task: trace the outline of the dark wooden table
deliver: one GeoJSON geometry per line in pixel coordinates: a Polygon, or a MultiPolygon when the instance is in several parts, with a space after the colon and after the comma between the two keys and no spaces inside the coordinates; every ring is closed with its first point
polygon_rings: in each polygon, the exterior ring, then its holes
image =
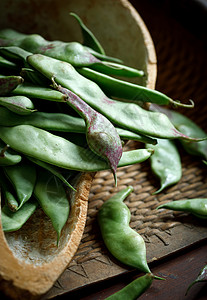
{"type": "MultiPolygon", "coordinates": [[[[139,299],[142,300],[157,300],[155,299],[164,300],[203,300],[207,299],[207,283],[204,282],[195,284],[189,291],[189,293],[185,297],[186,290],[190,283],[195,280],[195,279],[202,268],[207,261],[207,241],[193,246],[193,247],[183,250],[183,251],[156,263],[151,264],[150,266],[153,273],[166,279],[165,281],[154,280],[151,286],[139,299]]],[[[65,299],[76,300],[102,300],[124,287],[128,283],[137,277],[144,274],[132,271],[132,272],[117,277],[112,280],[106,281],[86,287],[76,291],[67,294],[63,296],[56,297],[55,300],[61,300],[65,299]]]]}

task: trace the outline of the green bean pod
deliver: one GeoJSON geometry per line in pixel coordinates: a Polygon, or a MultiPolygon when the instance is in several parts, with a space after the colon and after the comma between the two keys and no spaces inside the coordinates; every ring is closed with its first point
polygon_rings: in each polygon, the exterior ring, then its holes
{"type": "Polygon", "coordinates": [[[23,82],[23,78],[20,76],[6,76],[0,75],[0,95],[3,96],[9,93],[14,89],[20,84],[23,82]]]}
{"type": "Polygon", "coordinates": [[[14,165],[20,162],[22,158],[21,156],[12,149],[10,149],[9,145],[8,145],[4,143],[0,140],[0,166],[5,166],[14,165]]]}
{"type": "Polygon", "coordinates": [[[1,96],[0,99],[0,105],[4,106],[13,112],[18,113],[16,114],[23,115],[30,114],[35,111],[34,106],[32,102],[28,97],[22,96],[1,96]]]}
{"type": "Polygon", "coordinates": [[[16,72],[20,71],[19,70],[19,69],[18,65],[11,61],[7,59],[2,56],[0,56],[0,69],[3,71],[5,71],[10,74],[16,72]]]}
{"type": "Polygon", "coordinates": [[[188,212],[194,215],[199,218],[204,219],[206,219],[207,217],[207,199],[205,198],[197,198],[193,199],[185,199],[168,202],[168,203],[158,206],[158,209],[164,208],[173,210],[177,211],[181,211],[188,212]]]}
{"type": "Polygon", "coordinates": [[[75,94],[69,90],[58,85],[54,82],[53,84],[56,89],[66,95],[66,103],[76,110],[79,115],[85,120],[86,126],[86,136],[87,142],[91,150],[99,156],[103,158],[108,162],[111,169],[114,175],[115,181],[116,184],[116,172],[119,161],[122,155],[122,144],[119,136],[115,128],[111,122],[105,117],[91,108],[91,107],[75,94]]]}
{"type": "MultiPolygon", "coordinates": [[[[72,143],[65,139],[38,128],[28,125],[18,125],[20,126],[8,127],[0,127],[0,137],[3,141],[11,146],[15,150],[26,155],[60,167],[84,172],[85,171],[92,172],[109,169],[108,163],[100,158],[88,148],[81,147],[72,143]]],[[[118,167],[120,167],[142,162],[150,157],[153,151],[149,149],[139,149],[132,151],[124,152],[119,162],[118,167]]]]}
{"type": "Polygon", "coordinates": [[[187,295],[187,294],[193,285],[199,282],[206,282],[207,280],[207,265],[205,265],[201,270],[198,275],[197,277],[188,287],[185,295],[187,295]]]}
{"type": "Polygon", "coordinates": [[[50,172],[44,169],[42,169],[38,174],[36,184],[34,190],[34,194],[43,210],[46,214],[51,220],[54,228],[57,233],[57,245],[59,240],[62,229],[68,219],[70,207],[69,202],[66,195],[66,192],[60,180],[50,172]]]}
{"type": "Polygon", "coordinates": [[[181,178],[182,174],[182,168],[180,156],[176,146],[172,140],[162,139],[158,139],[156,145],[146,144],[146,148],[154,149],[154,154],[150,157],[150,161],[152,172],[159,178],[161,186],[157,191],[152,194],[157,194],[167,187],[168,187],[174,184],[178,183],[181,178]]]}
{"type": "Polygon", "coordinates": [[[131,215],[128,208],[123,201],[132,191],[134,189],[130,186],[124,189],[123,189],[117,193],[105,202],[100,209],[98,213],[98,220],[103,240],[110,253],[117,259],[121,262],[132,267],[137,268],[141,271],[146,273],[150,273],[146,258],[146,250],[145,243],[142,237],[136,231],[132,229],[129,225],[131,215]]]}
{"type": "Polygon", "coordinates": [[[4,233],[5,232],[10,232],[15,231],[21,228],[31,216],[34,213],[38,206],[38,202],[34,199],[31,199],[31,200],[25,203],[18,211],[14,212],[12,212],[5,204],[3,207],[1,211],[1,220],[4,233]]]}
{"type": "Polygon", "coordinates": [[[140,296],[150,287],[152,283],[154,278],[153,274],[149,273],[137,278],[123,288],[119,291],[112,295],[106,298],[108,300],[135,300],[140,296]]]}
{"type": "Polygon", "coordinates": [[[65,185],[75,191],[77,190],[64,178],[64,177],[61,173],[59,169],[58,168],[54,166],[39,160],[29,157],[27,158],[30,160],[37,165],[38,165],[47,170],[62,181],[65,185]]]}
{"type": "MultiPolygon", "coordinates": [[[[12,61],[13,62],[21,66],[27,66],[27,56],[31,55],[32,53],[21,48],[16,46],[14,46],[2,47],[4,46],[0,47],[0,54],[5,58],[12,61]]],[[[0,40],[0,44],[1,46],[1,42],[0,40]]]]}
{"type": "Polygon", "coordinates": [[[64,95],[58,91],[55,90],[47,87],[37,85],[32,83],[25,82],[22,84],[18,85],[16,89],[15,89],[10,93],[13,95],[19,96],[22,95],[26,97],[42,99],[51,101],[60,102],[65,102],[65,95],[64,95]]]}
{"type": "Polygon", "coordinates": [[[19,210],[25,202],[26,202],[31,198],[34,188],[36,180],[36,170],[34,165],[29,163],[25,161],[21,161],[19,164],[11,166],[4,167],[4,172],[9,179],[15,191],[16,196],[17,194],[17,199],[19,204],[16,210],[19,210]]]}
{"type": "MultiPolygon", "coordinates": [[[[102,70],[98,70],[99,72],[96,71],[95,67],[92,66],[91,68],[81,68],[77,69],[80,74],[93,81],[97,83],[102,89],[105,93],[109,93],[113,97],[117,97],[123,99],[127,99],[135,101],[156,103],[160,105],[168,105],[170,104],[175,106],[192,107],[195,105],[193,104],[184,104],[174,100],[162,93],[156,90],[150,89],[141,85],[135,84],[108,76],[109,75],[101,74],[102,70]],[[95,70],[91,70],[92,67],[95,70]]],[[[123,72],[122,76],[127,76],[123,72]]],[[[114,75],[116,74],[111,74],[114,75]]]]}
{"type": "Polygon", "coordinates": [[[127,103],[110,99],[104,94],[97,84],[81,75],[68,63],[64,62],[39,54],[28,56],[28,62],[36,69],[48,78],[50,79],[54,77],[57,83],[73,92],[77,95],[97,111],[104,115],[113,123],[119,126],[143,135],[161,138],[181,138],[189,140],[196,140],[196,139],[188,137],[177,130],[170,121],[167,116],[158,112],[150,112],[133,103],[127,103]]]}
{"type": "MultiPolygon", "coordinates": [[[[178,112],[157,106],[150,105],[150,109],[153,110],[160,111],[166,115],[168,116],[168,117],[177,129],[184,134],[189,136],[191,137],[196,136],[201,139],[206,137],[207,133],[199,126],[196,123],[186,116],[178,112]]],[[[205,140],[197,142],[193,142],[193,141],[189,142],[185,140],[181,139],[180,142],[187,153],[191,154],[192,155],[198,156],[202,158],[207,159],[207,140],[205,140]]]]}
{"type": "Polygon", "coordinates": [[[95,51],[96,51],[104,55],[105,55],[105,52],[103,48],[98,40],[88,27],[86,26],[78,15],[74,13],[70,13],[71,16],[75,17],[75,18],[78,22],[80,26],[82,34],[83,40],[83,45],[89,47],[95,51]]]}
{"type": "Polygon", "coordinates": [[[0,170],[0,187],[4,196],[5,202],[8,209],[14,212],[18,209],[19,203],[16,198],[14,194],[14,190],[13,190],[12,186],[9,181],[5,176],[3,171],[1,167],[0,170]]]}
{"type": "MultiPolygon", "coordinates": [[[[31,125],[45,130],[56,131],[68,132],[79,133],[85,133],[86,129],[84,120],[81,118],[62,113],[50,113],[37,111],[30,115],[20,116],[10,111],[6,108],[0,106],[0,126],[6,126],[27,125],[31,125]]],[[[152,144],[156,144],[156,139],[151,138],[147,136],[141,135],[122,128],[116,127],[116,131],[117,131],[121,139],[126,140],[132,140],[152,144]]]]}

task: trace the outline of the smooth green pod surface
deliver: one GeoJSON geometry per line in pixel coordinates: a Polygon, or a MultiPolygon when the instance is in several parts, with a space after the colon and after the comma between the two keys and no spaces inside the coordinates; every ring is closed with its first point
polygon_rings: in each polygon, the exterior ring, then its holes
{"type": "Polygon", "coordinates": [[[2,231],[9,232],[15,231],[21,228],[31,216],[34,213],[38,206],[38,202],[34,199],[32,199],[24,204],[17,212],[12,212],[5,204],[3,208],[2,207],[1,216],[1,220],[3,229],[4,230],[2,231]]]}
{"type": "MultiPolygon", "coordinates": [[[[109,169],[109,165],[90,150],[91,149],[81,147],[72,143],[65,139],[38,128],[28,125],[18,125],[20,126],[8,127],[0,127],[0,138],[12,148],[21,153],[60,167],[80,171],[97,171],[109,169]]],[[[149,158],[152,154],[152,150],[142,149],[132,151],[124,152],[117,167],[129,165],[141,162],[149,158]]]]}
{"type": "Polygon", "coordinates": [[[72,91],[96,110],[104,115],[112,122],[122,127],[148,136],[166,138],[181,138],[188,139],[188,137],[178,131],[169,120],[167,116],[158,112],[150,112],[133,103],[128,103],[109,99],[102,91],[97,84],[92,81],[85,78],[76,71],[72,65],[40,54],[36,54],[28,57],[28,62],[36,69],[48,78],[50,79],[54,77],[56,82],[62,86],[72,91]]]}
{"type": "MultiPolygon", "coordinates": [[[[199,126],[196,123],[186,116],[176,111],[171,110],[164,108],[159,107],[159,106],[152,105],[151,104],[150,109],[155,111],[159,111],[163,113],[168,116],[168,117],[177,129],[184,134],[193,137],[203,138],[207,137],[207,133],[199,126]]],[[[183,147],[189,154],[199,156],[205,159],[207,159],[207,140],[205,140],[197,142],[190,141],[190,142],[184,140],[180,140],[181,143],[183,147]]]]}
{"type": "Polygon", "coordinates": [[[57,244],[60,237],[61,231],[67,220],[69,215],[70,206],[67,198],[66,193],[61,181],[55,176],[46,170],[43,169],[38,173],[37,180],[34,191],[34,194],[38,201],[40,205],[46,214],[51,220],[54,228],[57,233],[57,244]]]}
{"type": "MultiPolygon", "coordinates": [[[[29,115],[24,116],[20,116],[14,113],[3,107],[0,107],[0,126],[7,126],[26,125],[30,125],[41,128],[46,130],[55,131],[69,132],[80,133],[85,133],[86,129],[85,123],[83,119],[81,118],[62,113],[50,113],[37,111],[29,115]]],[[[145,143],[156,144],[156,139],[151,138],[147,136],[141,135],[128,130],[117,127],[115,127],[121,139],[128,140],[132,140],[139,141],[145,143]]]]}
{"type": "Polygon", "coordinates": [[[14,188],[19,204],[16,210],[20,209],[24,203],[28,201],[32,195],[36,180],[36,170],[34,165],[28,162],[22,160],[19,164],[11,166],[4,167],[4,171],[11,183],[14,188]]]}
{"type": "Polygon", "coordinates": [[[10,110],[18,114],[23,115],[29,114],[35,111],[34,108],[34,106],[32,102],[28,97],[22,96],[4,96],[0,97],[0,105],[4,106],[10,110]]]}
{"type": "Polygon", "coordinates": [[[0,140],[0,166],[5,166],[14,165],[20,162],[22,158],[21,156],[12,149],[10,149],[9,145],[7,145],[0,140]]]}
{"type": "Polygon", "coordinates": [[[124,189],[123,189],[117,193],[105,202],[103,204],[100,209],[98,213],[98,220],[102,236],[105,244],[111,254],[121,262],[132,267],[137,268],[141,271],[148,273],[150,273],[146,258],[146,250],[145,243],[142,237],[134,230],[129,226],[130,219],[131,215],[129,209],[123,201],[131,192],[134,189],[130,186],[124,189]]]}
{"type": "Polygon", "coordinates": [[[162,139],[158,139],[156,145],[146,144],[146,148],[154,149],[154,153],[150,158],[150,162],[152,171],[159,179],[161,185],[160,188],[153,194],[156,194],[160,192],[167,187],[177,183],[181,179],[182,173],[182,168],[180,156],[176,146],[172,140],[162,139]]]}
{"type": "Polygon", "coordinates": [[[191,213],[200,218],[206,219],[207,217],[207,198],[196,198],[194,199],[185,199],[168,202],[168,203],[158,206],[158,209],[164,208],[173,210],[178,211],[182,211],[191,213]]]}

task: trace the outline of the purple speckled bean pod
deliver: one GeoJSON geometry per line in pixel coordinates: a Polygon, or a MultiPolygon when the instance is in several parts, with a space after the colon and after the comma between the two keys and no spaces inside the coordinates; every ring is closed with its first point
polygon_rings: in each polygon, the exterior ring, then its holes
{"type": "Polygon", "coordinates": [[[116,183],[116,172],[117,166],[122,155],[122,143],[118,134],[115,128],[109,120],[105,117],[96,111],[75,94],[69,90],[55,83],[54,78],[52,78],[53,84],[56,89],[62,93],[67,96],[66,101],[72,108],[76,110],[79,115],[85,120],[86,126],[86,134],[87,142],[89,146],[92,151],[106,160],[109,164],[114,176],[116,183]]]}

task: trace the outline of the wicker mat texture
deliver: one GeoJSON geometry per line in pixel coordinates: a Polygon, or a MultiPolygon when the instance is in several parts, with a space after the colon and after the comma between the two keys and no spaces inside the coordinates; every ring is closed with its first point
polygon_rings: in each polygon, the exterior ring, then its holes
{"type": "MultiPolygon", "coordinates": [[[[184,213],[165,210],[157,211],[156,207],[160,204],[165,202],[184,198],[207,197],[207,169],[200,159],[186,154],[182,148],[178,145],[181,157],[183,175],[179,183],[156,195],[151,194],[159,188],[159,183],[150,170],[149,160],[137,165],[121,168],[117,171],[118,181],[118,187],[114,189],[114,181],[111,172],[107,171],[100,172],[96,174],[92,185],[89,200],[87,222],[80,246],[73,260],[69,266],[46,296],[50,298],[68,291],[76,289],[88,284],[103,280],[130,270],[131,269],[120,264],[110,256],[102,241],[97,222],[97,213],[103,202],[119,190],[129,185],[134,186],[134,191],[125,201],[131,212],[131,227],[142,235],[146,243],[148,262],[165,257],[168,255],[206,238],[207,234],[206,225],[204,221],[199,220],[192,216],[184,213]]],[[[207,54],[202,41],[197,38],[173,18],[167,14],[144,1],[138,1],[135,6],[136,1],[132,2],[144,20],[150,32],[154,42],[157,55],[158,72],[156,89],[165,93],[174,99],[178,99],[184,102],[193,99],[196,107],[192,109],[178,109],[195,121],[207,132],[207,124],[206,120],[207,110],[207,86],[206,82],[207,74],[207,54]]],[[[125,147],[129,149],[143,147],[141,143],[129,142],[125,147]]]]}

